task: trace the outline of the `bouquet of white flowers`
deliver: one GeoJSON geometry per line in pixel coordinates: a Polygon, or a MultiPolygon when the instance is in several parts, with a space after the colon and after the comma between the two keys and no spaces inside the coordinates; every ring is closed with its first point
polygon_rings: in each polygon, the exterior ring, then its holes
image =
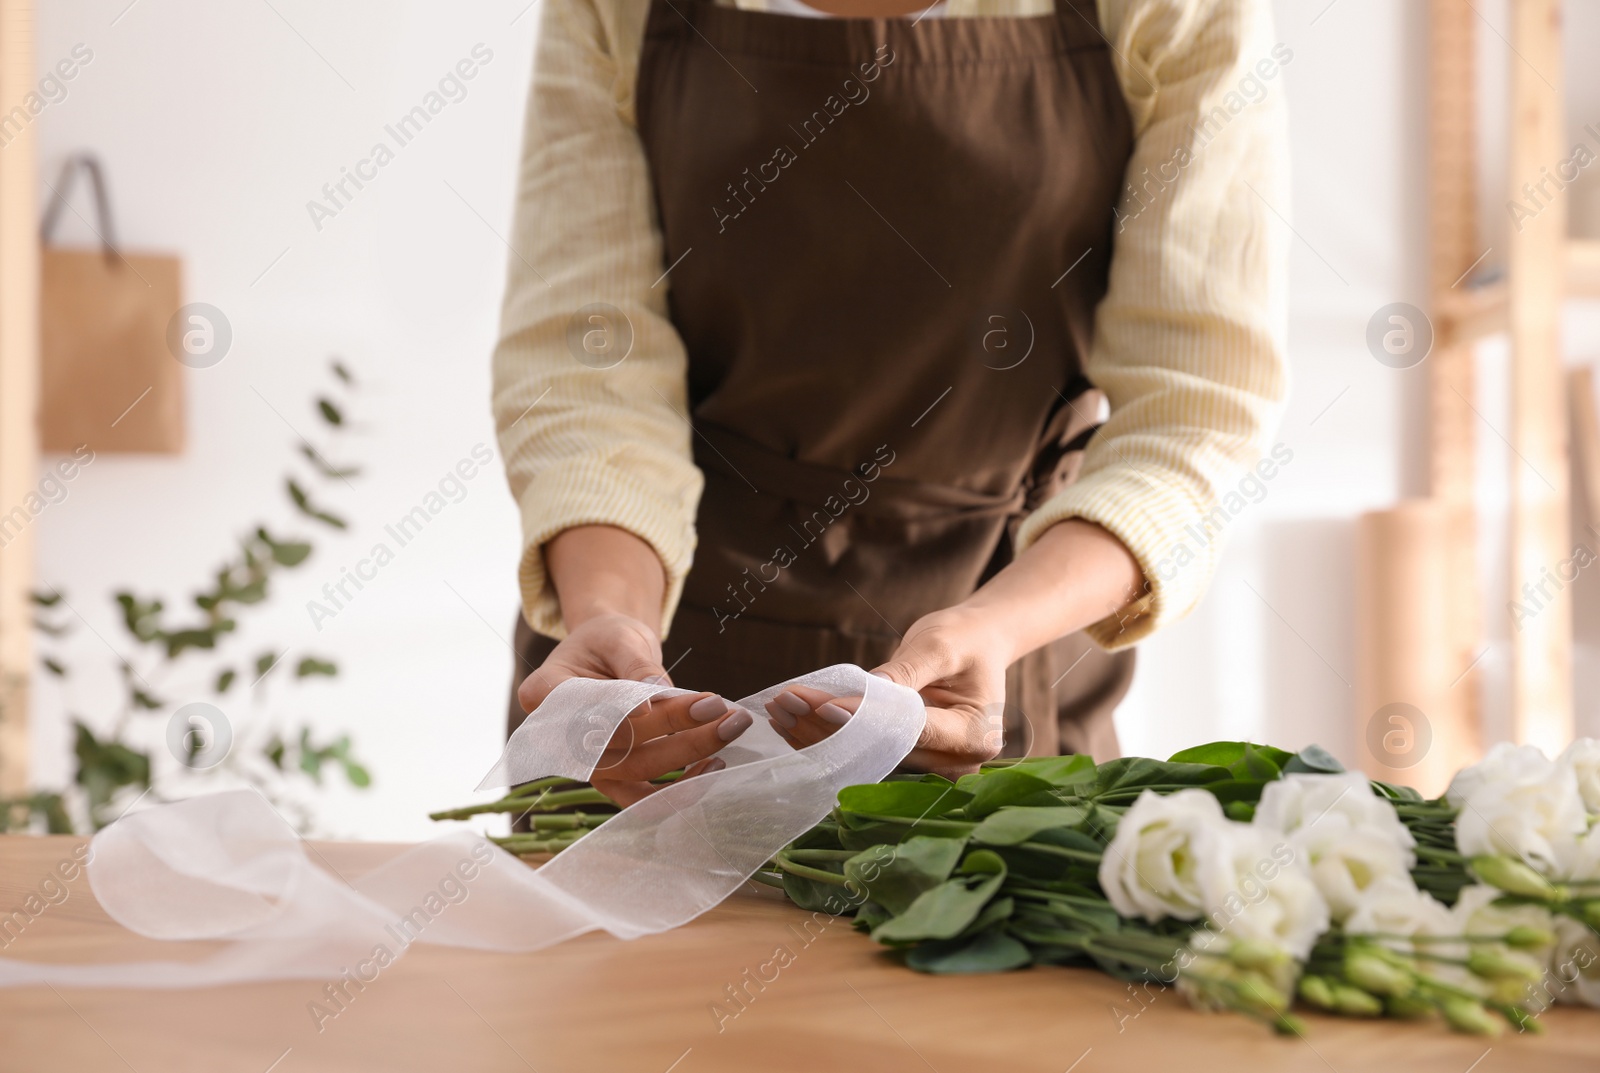
{"type": "MultiPolygon", "coordinates": [[[[1166,761],[1130,757],[1097,765],[1085,756],[998,761],[954,782],[928,774],[842,790],[832,816],[779,853],[755,878],[780,886],[803,909],[853,915],[855,924],[921,972],[995,972],[1034,964],[1089,965],[1124,979],[1174,985],[1200,1006],[1238,1011],[1286,1031],[1301,1032],[1293,1001],[1345,1016],[1419,1018],[1437,1015],[1460,1031],[1538,1030],[1537,1015],[1553,1001],[1600,1004],[1600,742],[1584,739],[1552,761],[1534,747],[1502,745],[1459,774],[1441,800],[1345,771],[1320,747],[1295,753],[1250,743],[1220,742],[1180,752],[1166,761]]],[[[434,814],[440,820],[501,811],[531,816],[532,831],[497,840],[516,853],[558,853],[615,810],[598,792],[567,780],[543,778],[493,803],[434,814]]]]}

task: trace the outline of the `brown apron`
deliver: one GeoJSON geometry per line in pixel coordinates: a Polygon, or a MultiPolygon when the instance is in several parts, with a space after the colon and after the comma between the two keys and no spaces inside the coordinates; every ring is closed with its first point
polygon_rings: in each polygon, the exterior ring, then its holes
{"type": "MultiPolygon", "coordinates": [[[[1113,209],[1132,147],[1132,127],[1092,0],[1059,0],[1055,14],[1028,18],[805,19],[717,6],[705,0],[653,0],[642,51],[637,90],[638,127],[649,165],[664,244],[671,317],[686,346],[696,462],[705,474],[694,562],[663,650],[674,683],[735,698],[832,663],[882,664],[916,618],[959,603],[1008,561],[1017,523],[1074,475],[1102,402],[1081,371],[1110,265],[1113,209]]],[[[1028,655],[1008,672],[1004,753],[1118,755],[1112,713],[1132,679],[1132,650],[1108,654],[1077,634],[1028,655]]],[[[518,620],[519,680],[555,646],[518,620]]],[[[524,717],[512,696],[510,727],[524,717]]]]}

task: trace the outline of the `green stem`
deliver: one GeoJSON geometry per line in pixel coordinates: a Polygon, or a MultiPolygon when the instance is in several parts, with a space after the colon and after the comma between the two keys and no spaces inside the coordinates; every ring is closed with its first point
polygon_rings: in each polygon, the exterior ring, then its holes
{"type": "Polygon", "coordinates": [[[785,852],[781,852],[773,859],[779,868],[787,873],[836,886],[845,887],[849,883],[843,875],[821,869],[811,868],[788,859],[785,852]]]}

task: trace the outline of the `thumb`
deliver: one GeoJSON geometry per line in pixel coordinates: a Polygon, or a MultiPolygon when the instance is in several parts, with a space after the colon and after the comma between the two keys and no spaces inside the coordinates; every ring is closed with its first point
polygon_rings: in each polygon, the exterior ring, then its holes
{"type": "Polygon", "coordinates": [[[925,641],[921,644],[902,643],[887,662],[874,669],[871,673],[918,692],[931,683],[937,681],[953,671],[955,661],[952,653],[942,645],[930,644],[925,641]]]}
{"type": "Polygon", "coordinates": [[[670,677],[662,662],[662,654],[659,641],[642,629],[626,631],[604,655],[607,668],[615,678],[672,686],[670,677]]]}

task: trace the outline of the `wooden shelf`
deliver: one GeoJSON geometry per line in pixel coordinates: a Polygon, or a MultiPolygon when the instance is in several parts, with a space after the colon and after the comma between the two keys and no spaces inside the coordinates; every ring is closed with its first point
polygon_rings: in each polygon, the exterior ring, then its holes
{"type": "MultiPolygon", "coordinates": [[[[1477,287],[1452,289],[1436,297],[1434,310],[1435,346],[1469,345],[1509,330],[1509,310],[1508,287],[1503,279],[1477,287]]],[[[1572,239],[1567,242],[1566,298],[1573,300],[1600,301],[1600,240],[1572,239]]]]}

